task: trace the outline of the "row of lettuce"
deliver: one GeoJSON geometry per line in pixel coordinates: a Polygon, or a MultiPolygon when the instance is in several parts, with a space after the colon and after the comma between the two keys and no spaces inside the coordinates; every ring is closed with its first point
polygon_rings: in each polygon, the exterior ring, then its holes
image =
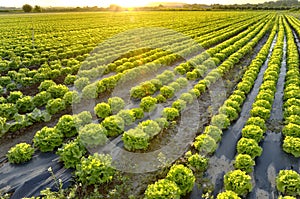
{"type": "MultiPolygon", "coordinates": [[[[90,79],[91,79],[90,72],[95,75],[101,76],[105,72],[103,67],[96,68],[98,72],[91,70],[87,75],[86,70],[80,70],[77,76],[75,75],[79,69],[79,63],[73,61],[69,68],[71,73],[66,76],[64,81],[66,85],[74,84],[76,90],[70,91],[66,90],[69,89],[64,85],[54,83],[52,80],[46,80],[40,79],[42,82],[38,88],[38,93],[34,96],[23,95],[20,91],[11,91],[7,98],[1,97],[1,123],[2,127],[1,134],[8,132],[14,132],[38,122],[46,122],[50,120],[52,115],[58,113],[66,108],[73,103],[79,103],[81,98],[96,98],[99,93],[112,90],[116,86],[119,79],[126,81],[130,79],[134,79],[146,71],[153,72],[154,67],[159,68],[170,64],[178,59],[178,55],[157,49],[145,52],[141,49],[140,53],[146,57],[156,56],[151,58],[149,63],[143,66],[123,69],[118,74],[102,79],[96,83],[91,84],[90,79]],[[42,110],[44,106],[47,110],[42,110]],[[76,91],[82,91],[81,94],[76,91]]],[[[252,37],[262,26],[262,21],[252,28],[225,42],[211,49],[209,53],[221,53],[223,58],[233,51],[220,51],[236,41],[252,31],[252,33],[243,40],[243,44],[252,37]],[[257,31],[253,32],[254,28],[257,31]]],[[[193,68],[195,64],[201,63],[210,56],[206,53],[202,53],[186,64],[179,67],[174,71],[182,71],[180,68],[184,66],[185,70],[193,68]]],[[[190,79],[195,79],[205,72],[206,68],[200,66],[186,75],[190,79]],[[193,75],[197,72],[197,76],[193,75]]],[[[57,75],[50,73],[50,77],[57,77],[62,71],[57,61],[50,62],[51,69],[57,71],[57,75]]],[[[123,63],[124,60],[122,59],[106,66],[111,71],[116,70],[124,65],[117,65],[118,62],[123,63]]],[[[207,66],[211,67],[216,63],[220,62],[219,59],[210,59],[203,63],[207,66]]],[[[145,83],[145,87],[150,86],[150,90],[155,85],[158,90],[160,82],[154,80],[151,84],[145,83]]],[[[161,74],[161,82],[168,81],[168,77],[165,77],[165,74],[161,74]]],[[[168,93],[173,91],[169,86],[161,89],[168,93]]],[[[14,71],[9,71],[9,75],[17,77],[18,73],[14,71]]],[[[24,73],[32,73],[29,69],[23,67],[24,73]]],[[[161,94],[159,102],[165,100],[161,94]]],[[[234,49],[237,49],[242,43],[238,43],[234,49]]],[[[41,75],[44,73],[35,73],[35,75],[41,75]]],[[[10,79],[3,81],[9,83],[10,79]]],[[[136,61],[131,60],[134,64],[136,61]]],[[[179,50],[184,48],[181,46],[179,50]]],[[[185,51],[185,49],[178,53],[185,51]]],[[[124,63],[130,63],[126,61],[124,63]]]]}

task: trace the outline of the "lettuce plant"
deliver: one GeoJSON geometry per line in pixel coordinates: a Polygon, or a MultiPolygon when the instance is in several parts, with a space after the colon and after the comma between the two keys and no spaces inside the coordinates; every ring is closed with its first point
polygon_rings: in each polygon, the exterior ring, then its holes
{"type": "Polygon", "coordinates": [[[290,170],[280,170],[280,171],[277,177],[276,178],[276,186],[279,191],[285,195],[296,196],[300,196],[300,176],[296,171],[290,170]]]}
{"type": "Polygon", "coordinates": [[[59,133],[55,128],[44,127],[36,133],[33,139],[34,146],[38,148],[43,152],[53,151],[55,148],[61,146],[63,141],[63,134],[59,133]]]}
{"type": "Polygon", "coordinates": [[[224,184],[226,191],[232,191],[236,193],[240,196],[244,196],[252,190],[251,178],[250,176],[246,174],[246,172],[239,170],[235,170],[227,173],[224,177],[224,184]]]}
{"type": "Polygon", "coordinates": [[[148,186],[145,192],[145,199],[159,199],[157,198],[164,199],[180,199],[180,190],[176,183],[172,181],[166,179],[162,179],[160,180],[159,180],[153,184],[148,185],[148,186]]]}
{"type": "Polygon", "coordinates": [[[111,115],[111,109],[108,103],[102,102],[100,103],[99,103],[94,107],[94,111],[95,113],[98,117],[103,119],[111,115]]]}
{"type": "Polygon", "coordinates": [[[29,161],[34,153],[34,148],[30,145],[26,143],[20,143],[16,145],[9,150],[6,156],[7,156],[9,162],[17,164],[22,163],[29,161]]]}

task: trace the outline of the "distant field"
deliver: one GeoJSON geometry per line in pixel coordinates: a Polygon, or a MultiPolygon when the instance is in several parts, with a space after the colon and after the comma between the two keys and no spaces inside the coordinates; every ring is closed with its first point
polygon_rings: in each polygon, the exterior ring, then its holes
{"type": "Polygon", "coordinates": [[[44,196],[48,198],[175,198],[216,198],[220,199],[235,198],[300,198],[300,90],[299,55],[300,22],[298,13],[252,12],[201,12],[197,11],[171,12],[115,12],[35,14],[0,14],[0,198],[16,198],[44,196]]]}

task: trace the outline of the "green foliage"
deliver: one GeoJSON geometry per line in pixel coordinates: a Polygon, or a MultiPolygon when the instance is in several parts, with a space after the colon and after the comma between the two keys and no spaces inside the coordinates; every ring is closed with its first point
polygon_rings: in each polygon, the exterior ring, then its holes
{"type": "Polygon", "coordinates": [[[90,112],[88,111],[84,111],[76,115],[73,115],[74,118],[78,126],[78,127],[83,126],[92,122],[92,116],[90,112]]]}
{"type": "Polygon", "coordinates": [[[80,127],[78,138],[80,143],[87,148],[90,147],[95,147],[104,145],[108,140],[106,136],[107,132],[107,131],[102,125],[98,124],[90,123],[81,128],[80,127]]]}
{"type": "Polygon", "coordinates": [[[157,121],[157,123],[161,129],[168,128],[170,124],[167,120],[166,118],[158,118],[154,120],[156,123],[157,121]]]}
{"type": "Polygon", "coordinates": [[[214,115],[211,120],[211,125],[218,127],[220,129],[227,129],[230,124],[230,120],[228,119],[227,115],[223,114],[217,114],[219,115],[214,115]]]}
{"type": "Polygon", "coordinates": [[[31,97],[30,96],[26,96],[17,100],[16,105],[17,108],[19,113],[27,113],[32,111],[35,107],[31,97]]]}
{"type": "Polygon", "coordinates": [[[268,92],[268,90],[264,90],[263,92],[259,92],[256,98],[256,102],[258,100],[265,100],[269,102],[271,104],[273,103],[274,97],[272,94],[272,92],[268,92]]]}
{"type": "Polygon", "coordinates": [[[294,156],[296,157],[300,157],[300,138],[288,136],[287,135],[284,139],[282,147],[283,147],[283,149],[286,153],[290,153],[294,156]]]}
{"type": "Polygon", "coordinates": [[[20,91],[13,91],[11,92],[10,92],[9,96],[7,98],[7,102],[12,103],[16,103],[17,101],[23,97],[23,93],[20,91]]]}
{"type": "Polygon", "coordinates": [[[181,89],[187,86],[188,86],[188,80],[187,79],[183,77],[178,77],[180,78],[176,79],[176,81],[180,86],[181,89]]]}
{"type": "Polygon", "coordinates": [[[158,94],[155,98],[157,99],[157,103],[163,103],[167,101],[167,100],[162,94],[158,94]]]}
{"type": "Polygon", "coordinates": [[[267,128],[265,122],[265,120],[259,117],[251,117],[247,120],[246,125],[255,125],[260,127],[263,131],[264,132],[265,132],[267,128]]]}
{"type": "Polygon", "coordinates": [[[290,124],[285,125],[282,132],[284,134],[282,135],[296,137],[300,138],[300,125],[295,124],[291,123],[288,123],[290,124]]]}
{"type": "Polygon", "coordinates": [[[106,102],[103,102],[99,103],[94,107],[94,111],[96,115],[100,118],[104,118],[103,119],[111,115],[111,109],[109,105],[110,104],[104,103],[106,102]]]}
{"type": "Polygon", "coordinates": [[[257,142],[260,142],[263,137],[263,135],[264,131],[258,126],[250,124],[251,125],[245,125],[243,129],[242,130],[242,137],[247,138],[253,139],[257,142]]]}
{"type": "Polygon", "coordinates": [[[175,81],[176,82],[172,82],[169,84],[167,85],[173,88],[175,93],[179,91],[181,88],[180,84],[175,81]]]}
{"type": "Polygon", "coordinates": [[[255,107],[262,107],[266,109],[270,109],[271,111],[272,106],[268,101],[262,99],[255,101],[252,105],[253,109],[255,107]]]}
{"type": "Polygon", "coordinates": [[[279,196],[279,198],[277,199],[298,199],[296,197],[290,196],[279,196]]]}
{"type": "Polygon", "coordinates": [[[253,169],[254,164],[255,166],[255,161],[252,159],[250,155],[244,154],[238,154],[235,159],[234,165],[235,169],[239,169],[246,172],[247,173],[251,173],[253,169]]]}
{"type": "Polygon", "coordinates": [[[64,82],[64,84],[69,85],[75,84],[74,83],[76,79],[76,76],[74,75],[69,74],[65,77],[64,82]]]}
{"type": "Polygon", "coordinates": [[[75,175],[77,176],[79,181],[83,183],[85,185],[95,185],[99,184],[100,185],[112,181],[115,171],[111,166],[112,158],[108,155],[100,155],[97,153],[92,154],[94,155],[89,155],[88,158],[82,157],[80,163],[76,167],[75,175]]]}
{"type": "Polygon", "coordinates": [[[171,98],[173,97],[175,93],[175,89],[169,86],[164,86],[160,88],[160,93],[167,99],[171,98]]]}
{"type": "Polygon", "coordinates": [[[152,112],[156,107],[157,99],[150,96],[149,96],[142,98],[140,105],[140,108],[142,108],[144,112],[152,112]]]}
{"type": "MultiPolygon", "coordinates": [[[[157,89],[156,86],[161,87],[158,85],[156,85],[149,81],[146,81],[135,87],[131,88],[130,92],[130,96],[137,99],[140,99],[147,96],[152,95],[156,92],[157,89]]],[[[158,81],[160,81],[159,79],[158,81]]]]}
{"type": "Polygon", "coordinates": [[[89,84],[90,84],[90,82],[88,78],[86,77],[82,77],[78,78],[78,79],[74,81],[74,84],[75,88],[81,91],[83,88],[89,84]]]}
{"type": "Polygon", "coordinates": [[[179,99],[175,100],[172,104],[172,108],[173,108],[177,109],[180,113],[181,112],[186,108],[186,101],[185,101],[181,99],[179,99]]]}
{"type": "Polygon", "coordinates": [[[146,150],[149,145],[149,135],[144,132],[141,128],[133,128],[135,129],[131,129],[125,132],[124,133],[122,139],[124,143],[124,147],[128,150],[130,151],[139,150],[146,150]]]}
{"type": "Polygon", "coordinates": [[[34,153],[34,148],[30,147],[32,146],[26,143],[20,143],[18,144],[17,144],[9,150],[6,156],[7,156],[9,162],[17,164],[22,163],[29,161],[34,153]]]}
{"type": "Polygon", "coordinates": [[[97,88],[96,84],[94,83],[92,84],[90,84],[86,86],[82,89],[82,97],[85,99],[94,99],[98,97],[97,88]]]}
{"type": "Polygon", "coordinates": [[[241,96],[237,94],[233,94],[227,99],[230,100],[238,102],[239,105],[240,103],[240,105],[244,102],[244,98],[241,96]]]}
{"type": "Polygon", "coordinates": [[[120,112],[116,115],[119,116],[124,120],[124,123],[127,127],[127,125],[131,125],[135,120],[134,112],[131,110],[130,110],[126,109],[128,110],[124,110],[118,111],[120,112]]]}
{"type": "Polygon", "coordinates": [[[243,196],[250,192],[252,189],[251,178],[250,176],[246,174],[246,172],[239,170],[235,170],[227,173],[224,177],[224,186],[226,190],[227,191],[231,190],[241,196],[243,196]]]}
{"type": "Polygon", "coordinates": [[[74,90],[72,91],[70,91],[66,92],[64,96],[63,97],[64,102],[65,100],[66,105],[71,105],[76,103],[80,103],[81,99],[79,95],[78,91],[74,90]]]}
{"type": "Polygon", "coordinates": [[[202,172],[206,170],[208,166],[208,158],[206,158],[203,156],[198,154],[194,154],[192,155],[187,159],[190,166],[198,171],[202,172]]]}
{"type": "Polygon", "coordinates": [[[56,84],[54,81],[50,80],[44,80],[39,86],[38,88],[40,92],[43,91],[48,91],[46,90],[52,86],[55,86],[56,84]]]}
{"type": "Polygon", "coordinates": [[[286,195],[293,196],[300,196],[300,175],[296,172],[292,170],[280,170],[280,171],[277,177],[276,178],[276,186],[278,190],[282,193],[286,195]]]}
{"type": "Polygon", "coordinates": [[[175,67],[174,72],[177,74],[184,75],[186,72],[187,71],[183,68],[185,67],[183,67],[179,65],[180,66],[175,67]]]}
{"type": "Polygon", "coordinates": [[[265,122],[268,118],[269,119],[271,113],[270,109],[267,109],[263,107],[253,107],[255,108],[251,109],[250,113],[251,117],[259,117],[265,120],[265,122]]]}
{"type": "Polygon", "coordinates": [[[53,115],[63,110],[65,110],[66,106],[64,100],[63,100],[59,98],[55,99],[52,99],[47,102],[46,109],[51,115],[53,115]]]}
{"type": "Polygon", "coordinates": [[[285,119],[286,124],[290,123],[298,125],[300,125],[300,116],[296,115],[292,115],[286,118],[285,119]]]}
{"type": "Polygon", "coordinates": [[[191,169],[188,168],[181,164],[177,165],[173,165],[167,175],[166,178],[168,180],[175,182],[180,189],[180,195],[182,195],[183,196],[192,191],[195,182],[195,178],[191,169]]]}
{"type": "Polygon", "coordinates": [[[16,104],[9,103],[5,103],[7,104],[0,104],[0,116],[8,119],[12,119],[13,117],[18,111],[15,105],[16,104]]]}
{"type": "Polygon", "coordinates": [[[83,157],[86,152],[86,151],[84,147],[81,143],[76,140],[65,144],[60,148],[58,149],[57,153],[60,157],[60,160],[63,161],[65,168],[75,168],[78,163],[80,163],[81,158],[83,157]]]}
{"type": "Polygon", "coordinates": [[[131,109],[134,114],[134,117],[137,119],[141,119],[145,116],[144,115],[143,109],[139,108],[135,108],[131,109]]]}
{"type": "Polygon", "coordinates": [[[217,199],[241,199],[235,192],[228,190],[230,191],[225,191],[220,193],[217,195],[217,199]]]}
{"type": "Polygon", "coordinates": [[[213,138],[206,134],[202,134],[197,137],[196,138],[194,144],[195,148],[202,154],[207,155],[205,154],[210,154],[214,153],[217,148],[217,144],[215,140],[213,138]]]}
{"type": "Polygon", "coordinates": [[[145,192],[145,199],[180,199],[180,190],[176,183],[172,181],[166,179],[163,179],[159,180],[153,184],[148,185],[148,186],[145,192]]]}
{"type": "Polygon", "coordinates": [[[213,138],[216,142],[216,143],[220,141],[221,139],[222,134],[222,130],[215,126],[210,125],[206,127],[204,131],[204,133],[208,135],[213,138]]]}
{"type": "Polygon", "coordinates": [[[78,132],[78,127],[76,123],[76,121],[73,116],[69,115],[63,115],[59,120],[55,127],[57,131],[66,137],[70,137],[75,136],[78,132]]]}
{"type": "Polygon", "coordinates": [[[286,118],[292,115],[300,115],[300,106],[293,105],[289,107],[284,109],[284,118],[286,118]]]}
{"type": "Polygon", "coordinates": [[[37,147],[43,152],[53,151],[56,147],[60,147],[58,146],[62,145],[63,139],[63,135],[56,130],[55,128],[44,127],[36,133],[33,139],[34,146],[37,147]]]}
{"type": "Polygon", "coordinates": [[[238,90],[243,91],[245,93],[249,93],[251,89],[253,84],[251,82],[247,81],[244,81],[240,82],[237,86],[238,90]]]}
{"type": "Polygon", "coordinates": [[[52,97],[50,93],[46,91],[42,91],[38,93],[32,98],[32,101],[36,107],[40,107],[46,105],[47,103],[52,97]]]}
{"type": "Polygon", "coordinates": [[[110,106],[112,113],[112,114],[116,114],[125,107],[125,103],[123,99],[119,97],[112,97],[108,99],[108,103],[110,106]]]}
{"type": "Polygon", "coordinates": [[[112,137],[119,135],[124,132],[124,128],[125,124],[123,119],[119,116],[115,115],[107,117],[101,123],[103,127],[107,130],[107,136],[112,137]]]}
{"type": "Polygon", "coordinates": [[[192,94],[188,93],[184,93],[180,95],[182,96],[179,97],[179,99],[184,100],[187,104],[191,104],[193,101],[194,100],[192,94]]]}
{"type": "Polygon", "coordinates": [[[177,109],[173,108],[166,107],[168,108],[164,108],[162,112],[162,116],[168,120],[169,121],[174,121],[178,116],[179,118],[179,111],[177,109]]]}
{"type": "Polygon", "coordinates": [[[32,6],[28,4],[24,4],[22,7],[23,11],[26,13],[28,13],[32,11],[33,7],[32,6]]]}
{"type": "Polygon", "coordinates": [[[221,114],[225,114],[231,122],[232,121],[233,121],[237,119],[238,117],[238,111],[234,108],[230,106],[223,105],[223,106],[219,108],[219,113],[221,114]]]}
{"type": "Polygon", "coordinates": [[[65,93],[69,91],[68,87],[64,85],[63,85],[59,84],[61,85],[56,85],[50,86],[47,90],[47,92],[49,92],[53,98],[62,98],[65,94],[65,93]]]}
{"type": "Polygon", "coordinates": [[[246,154],[250,155],[253,159],[256,157],[261,155],[262,151],[262,149],[255,140],[246,138],[242,138],[238,141],[237,146],[237,150],[238,154],[246,154]]]}
{"type": "Polygon", "coordinates": [[[149,137],[151,139],[158,134],[161,130],[161,128],[157,122],[152,120],[147,120],[145,121],[144,121],[140,123],[139,122],[138,128],[142,129],[149,137]]]}

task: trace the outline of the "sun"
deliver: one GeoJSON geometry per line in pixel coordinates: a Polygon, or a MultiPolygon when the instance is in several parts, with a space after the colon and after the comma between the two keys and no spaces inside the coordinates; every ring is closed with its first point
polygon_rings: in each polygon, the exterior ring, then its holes
{"type": "Polygon", "coordinates": [[[111,2],[114,4],[116,4],[120,6],[129,8],[130,7],[137,7],[146,6],[149,2],[150,1],[144,0],[145,1],[141,0],[125,0],[127,1],[121,0],[116,0],[111,2]]]}

